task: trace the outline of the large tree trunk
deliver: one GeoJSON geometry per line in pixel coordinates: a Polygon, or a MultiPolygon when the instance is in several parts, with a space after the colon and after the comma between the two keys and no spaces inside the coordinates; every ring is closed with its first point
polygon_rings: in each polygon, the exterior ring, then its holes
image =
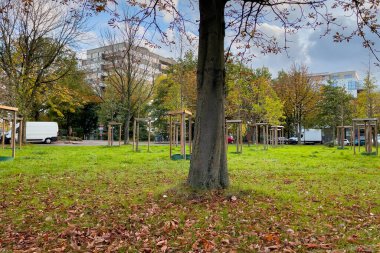
{"type": "Polygon", "coordinates": [[[227,167],[225,136],[225,122],[224,109],[225,93],[224,70],[224,33],[225,29],[224,16],[225,0],[199,0],[200,18],[200,34],[198,58],[197,87],[197,111],[195,121],[195,129],[191,162],[188,181],[191,187],[198,189],[213,189],[226,188],[229,183],[227,167]]]}

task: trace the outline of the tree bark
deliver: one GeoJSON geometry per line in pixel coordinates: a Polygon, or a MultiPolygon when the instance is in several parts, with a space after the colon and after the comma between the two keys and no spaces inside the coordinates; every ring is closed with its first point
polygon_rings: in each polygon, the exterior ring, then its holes
{"type": "Polygon", "coordinates": [[[224,35],[225,31],[224,14],[225,0],[199,0],[200,20],[200,33],[198,59],[197,84],[197,111],[195,121],[195,129],[191,162],[188,180],[189,185],[196,189],[218,189],[228,187],[229,181],[227,167],[225,135],[225,123],[224,104],[225,100],[224,63],[224,35]]]}

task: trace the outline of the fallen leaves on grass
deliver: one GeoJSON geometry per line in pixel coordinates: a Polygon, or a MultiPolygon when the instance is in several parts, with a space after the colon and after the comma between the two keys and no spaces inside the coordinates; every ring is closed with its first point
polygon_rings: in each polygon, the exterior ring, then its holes
{"type": "Polygon", "coordinates": [[[209,240],[202,238],[200,239],[199,239],[193,243],[192,248],[194,250],[204,250],[206,252],[210,252],[215,249],[215,243],[209,240]]]}
{"type": "MultiPolygon", "coordinates": [[[[338,210],[346,215],[328,216],[319,212],[308,217],[301,213],[297,213],[289,206],[278,206],[271,197],[251,197],[255,194],[228,195],[218,192],[202,195],[179,195],[171,191],[167,198],[162,198],[162,194],[155,196],[149,193],[145,202],[124,206],[115,201],[107,202],[103,199],[94,198],[90,206],[89,199],[82,204],[76,202],[66,207],[54,204],[53,199],[43,201],[47,204],[45,210],[31,209],[26,211],[32,215],[24,216],[21,225],[10,222],[8,228],[0,223],[0,239],[0,250],[17,251],[27,250],[60,252],[75,251],[107,252],[128,251],[153,252],[176,252],[180,251],[207,252],[219,251],[226,252],[238,252],[244,250],[259,252],[300,252],[333,250],[337,244],[349,245],[354,244],[358,252],[375,252],[371,248],[360,245],[359,237],[354,231],[366,229],[374,229],[379,227],[377,214],[370,215],[359,208],[344,208],[340,205],[338,210]],[[54,229],[41,232],[46,223],[54,229]],[[306,219],[300,224],[299,215],[306,219]],[[341,236],[350,232],[352,236],[341,236]],[[314,226],[319,223],[318,229],[314,226]],[[101,208],[102,203],[106,206],[101,208]]],[[[8,209],[14,208],[15,204],[3,201],[2,206],[8,209]]],[[[0,211],[0,221],[13,221],[0,211]]],[[[83,197],[93,197],[88,194],[92,190],[83,190],[83,197]]],[[[49,193],[54,199],[55,194],[49,193]]]]}

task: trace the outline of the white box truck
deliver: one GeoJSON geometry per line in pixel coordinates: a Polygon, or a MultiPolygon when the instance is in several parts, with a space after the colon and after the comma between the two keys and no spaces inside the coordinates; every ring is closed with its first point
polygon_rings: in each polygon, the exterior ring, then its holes
{"type": "Polygon", "coordinates": [[[307,144],[322,144],[322,130],[320,129],[303,129],[301,136],[301,139],[302,143],[307,144]]]}
{"type": "MultiPolygon", "coordinates": [[[[303,129],[302,127],[301,134],[301,143],[304,144],[322,144],[322,130],[320,129],[303,129]]],[[[298,138],[294,136],[288,139],[288,143],[291,144],[297,144],[298,142],[298,138]]]]}
{"type": "MultiPolygon", "coordinates": [[[[55,141],[57,141],[58,137],[58,123],[56,122],[26,122],[25,137],[26,141],[29,142],[41,143],[43,142],[49,144],[55,141]]],[[[5,134],[5,142],[9,144],[11,137],[11,130],[5,134]]],[[[16,132],[18,133],[19,129],[19,124],[17,124],[16,127],[16,132]]],[[[18,134],[16,136],[16,141],[18,137],[18,134]]]]}

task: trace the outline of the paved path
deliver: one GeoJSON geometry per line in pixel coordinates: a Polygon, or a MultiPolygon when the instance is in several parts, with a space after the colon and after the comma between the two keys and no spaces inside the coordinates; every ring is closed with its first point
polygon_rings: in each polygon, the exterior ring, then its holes
{"type": "Polygon", "coordinates": [[[95,140],[86,140],[82,141],[60,141],[54,142],[51,144],[48,145],[57,146],[103,146],[108,145],[108,143],[107,141],[95,140]]]}
{"type": "MultiPolygon", "coordinates": [[[[85,140],[81,141],[58,141],[48,145],[57,146],[104,146],[108,145],[108,141],[107,140],[101,141],[103,140],[85,140]]],[[[153,146],[162,145],[168,145],[168,143],[157,143],[152,142],[149,144],[153,146]]],[[[141,142],[140,140],[139,145],[147,145],[148,143],[147,141],[143,142],[141,142]]],[[[114,141],[114,146],[118,145],[118,141],[114,141]]],[[[123,145],[124,145],[122,141],[121,143],[123,145]]],[[[47,145],[45,144],[40,144],[43,145],[47,145]]]]}

